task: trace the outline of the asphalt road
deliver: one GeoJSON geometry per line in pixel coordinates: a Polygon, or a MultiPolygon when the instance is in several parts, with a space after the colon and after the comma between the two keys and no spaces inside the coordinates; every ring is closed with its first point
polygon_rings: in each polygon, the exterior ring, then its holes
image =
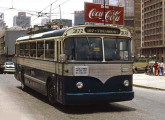
{"type": "Polygon", "coordinates": [[[12,74],[0,74],[0,120],[164,120],[165,116],[165,92],[163,91],[152,90],[140,88],[134,88],[135,93],[135,97],[132,101],[124,102],[112,103],[107,105],[105,104],[86,106],[66,106],[66,107],[59,105],[52,106],[48,104],[46,98],[38,93],[30,89],[29,90],[25,92],[21,90],[20,86],[20,82],[16,80],[12,74]]]}

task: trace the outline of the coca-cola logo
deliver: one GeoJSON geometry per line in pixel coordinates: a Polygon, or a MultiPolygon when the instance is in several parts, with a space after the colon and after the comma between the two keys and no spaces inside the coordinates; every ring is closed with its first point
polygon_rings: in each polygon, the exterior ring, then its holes
{"type": "MultiPolygon", "coordinates": [[[[106,12],[105,13],[105,20],[108,21],[113,21],[113,15],[114,17],[116,22],[119,21],[120,21],[120,17],[121,11],[118,11],[110,10],[106,12]]],[[[104,12],[102,11],[98,11],[94,8],[90,10],[89,14],[89,18],[92,19],[104,19],[104,12]]]]}
{"type": "Polygon", "coordinates": [[[86,3],[85,6],[85,22],[96,23],[103,23],[105,22],[107,24],[113,24],[111,23],[115,24],[122,25],[124,24],[124,20],[123,16],[124,18],[123,12],[124,14],[124,8],[122,7],[114,6],[106,5],[106,6],[100,4],[86,3]],[[105,15],[105,19],[104,21],[104,17],[105,15]],[[105,10],[105,14],[104,11],[104,9],[105,10]],[[105,9],[104,8],[105,6],[105,9]]]}

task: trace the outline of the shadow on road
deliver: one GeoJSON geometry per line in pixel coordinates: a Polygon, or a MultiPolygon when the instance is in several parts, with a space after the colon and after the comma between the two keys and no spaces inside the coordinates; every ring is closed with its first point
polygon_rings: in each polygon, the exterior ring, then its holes
{"type": "Polygon", "coordinates": [[[74,106],[68,106],[58,107],[56,106],[54,107],[65,113],[70,114],[90,114],[95,113],[110,112],[121,112],[128,111],[126,112],[130,111],[134,111],[137,109],[132,108],[122,105],[121,105],[117,103],[112,103],[108,104],[99,104],[93,105],[77,106],[78,105],[74,106]]]}
{"type": "MultiPolygon", "coordinates": [[[[122,105],[118,103],[110,103],[108,104],[103,104],[87,105],[80,105],[68,106],[64,106],[60,104],[56,104],[54,105],[55,109],[59,109],[58,110],[67,114],[90,114],[95,113],[110,112],[115,112],[136,111],[136,109],[122,105]]],[[[29,88],[25,91],[25,92],[30,95],[48,104],[49,104],[46,97],[35,91],[29,88]]],[[[19,87],[16,87],[20,89],[21,89],[20,85],[19,87]]]]}

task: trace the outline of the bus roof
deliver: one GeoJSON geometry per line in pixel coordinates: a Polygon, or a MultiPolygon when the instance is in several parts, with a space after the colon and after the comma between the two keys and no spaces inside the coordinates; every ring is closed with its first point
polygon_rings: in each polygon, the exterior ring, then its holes
{"type": "Polygon", "coordinates": [[[44,38],[55,37],[62,36],[79,35],[97,35],[95,34],[100,35],[115,35],[120,36],[131,37],[131,35],[129,31],[125,28],[116,26],[94,25],[83,25],[79,26],[76,26],[68,28],[46,32],[41,33],[32,35],[21,37],[16,40],[17,42],[21,41],[32,40],[44,38]]]}
{"type": "Polygon", "coordinates": [[[62,36],[63,34],[68,28],[66,29],[54,30],[52,31],[40,33],[32,35],[21,37],[16,40],[17,41],[31,40],[45,38],[53,37],[62,36]]]}

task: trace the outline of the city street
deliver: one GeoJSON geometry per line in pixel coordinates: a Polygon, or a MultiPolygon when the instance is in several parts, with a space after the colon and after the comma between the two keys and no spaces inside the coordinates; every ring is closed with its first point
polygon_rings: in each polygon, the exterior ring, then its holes
{"type": "Polygon", "coordinates": [[[165,107],[165,92],[163,91],[153,90],[134,87],[135,94],[135,98],[131,101],[126,102],[112,103],[107,105],[99,104],[101,105],[83,106],[65,106],[58,105],[52,106],[48,104],[46,98],[43,96],[30,89],[25,92],[21,90],[20,86],[20,82],[16,80],[12,74],[0,74],[0,120],[56,120],[110,120],[108,119],[115,120],[163,120],[165,116],[164,105],[165,107]]]}

